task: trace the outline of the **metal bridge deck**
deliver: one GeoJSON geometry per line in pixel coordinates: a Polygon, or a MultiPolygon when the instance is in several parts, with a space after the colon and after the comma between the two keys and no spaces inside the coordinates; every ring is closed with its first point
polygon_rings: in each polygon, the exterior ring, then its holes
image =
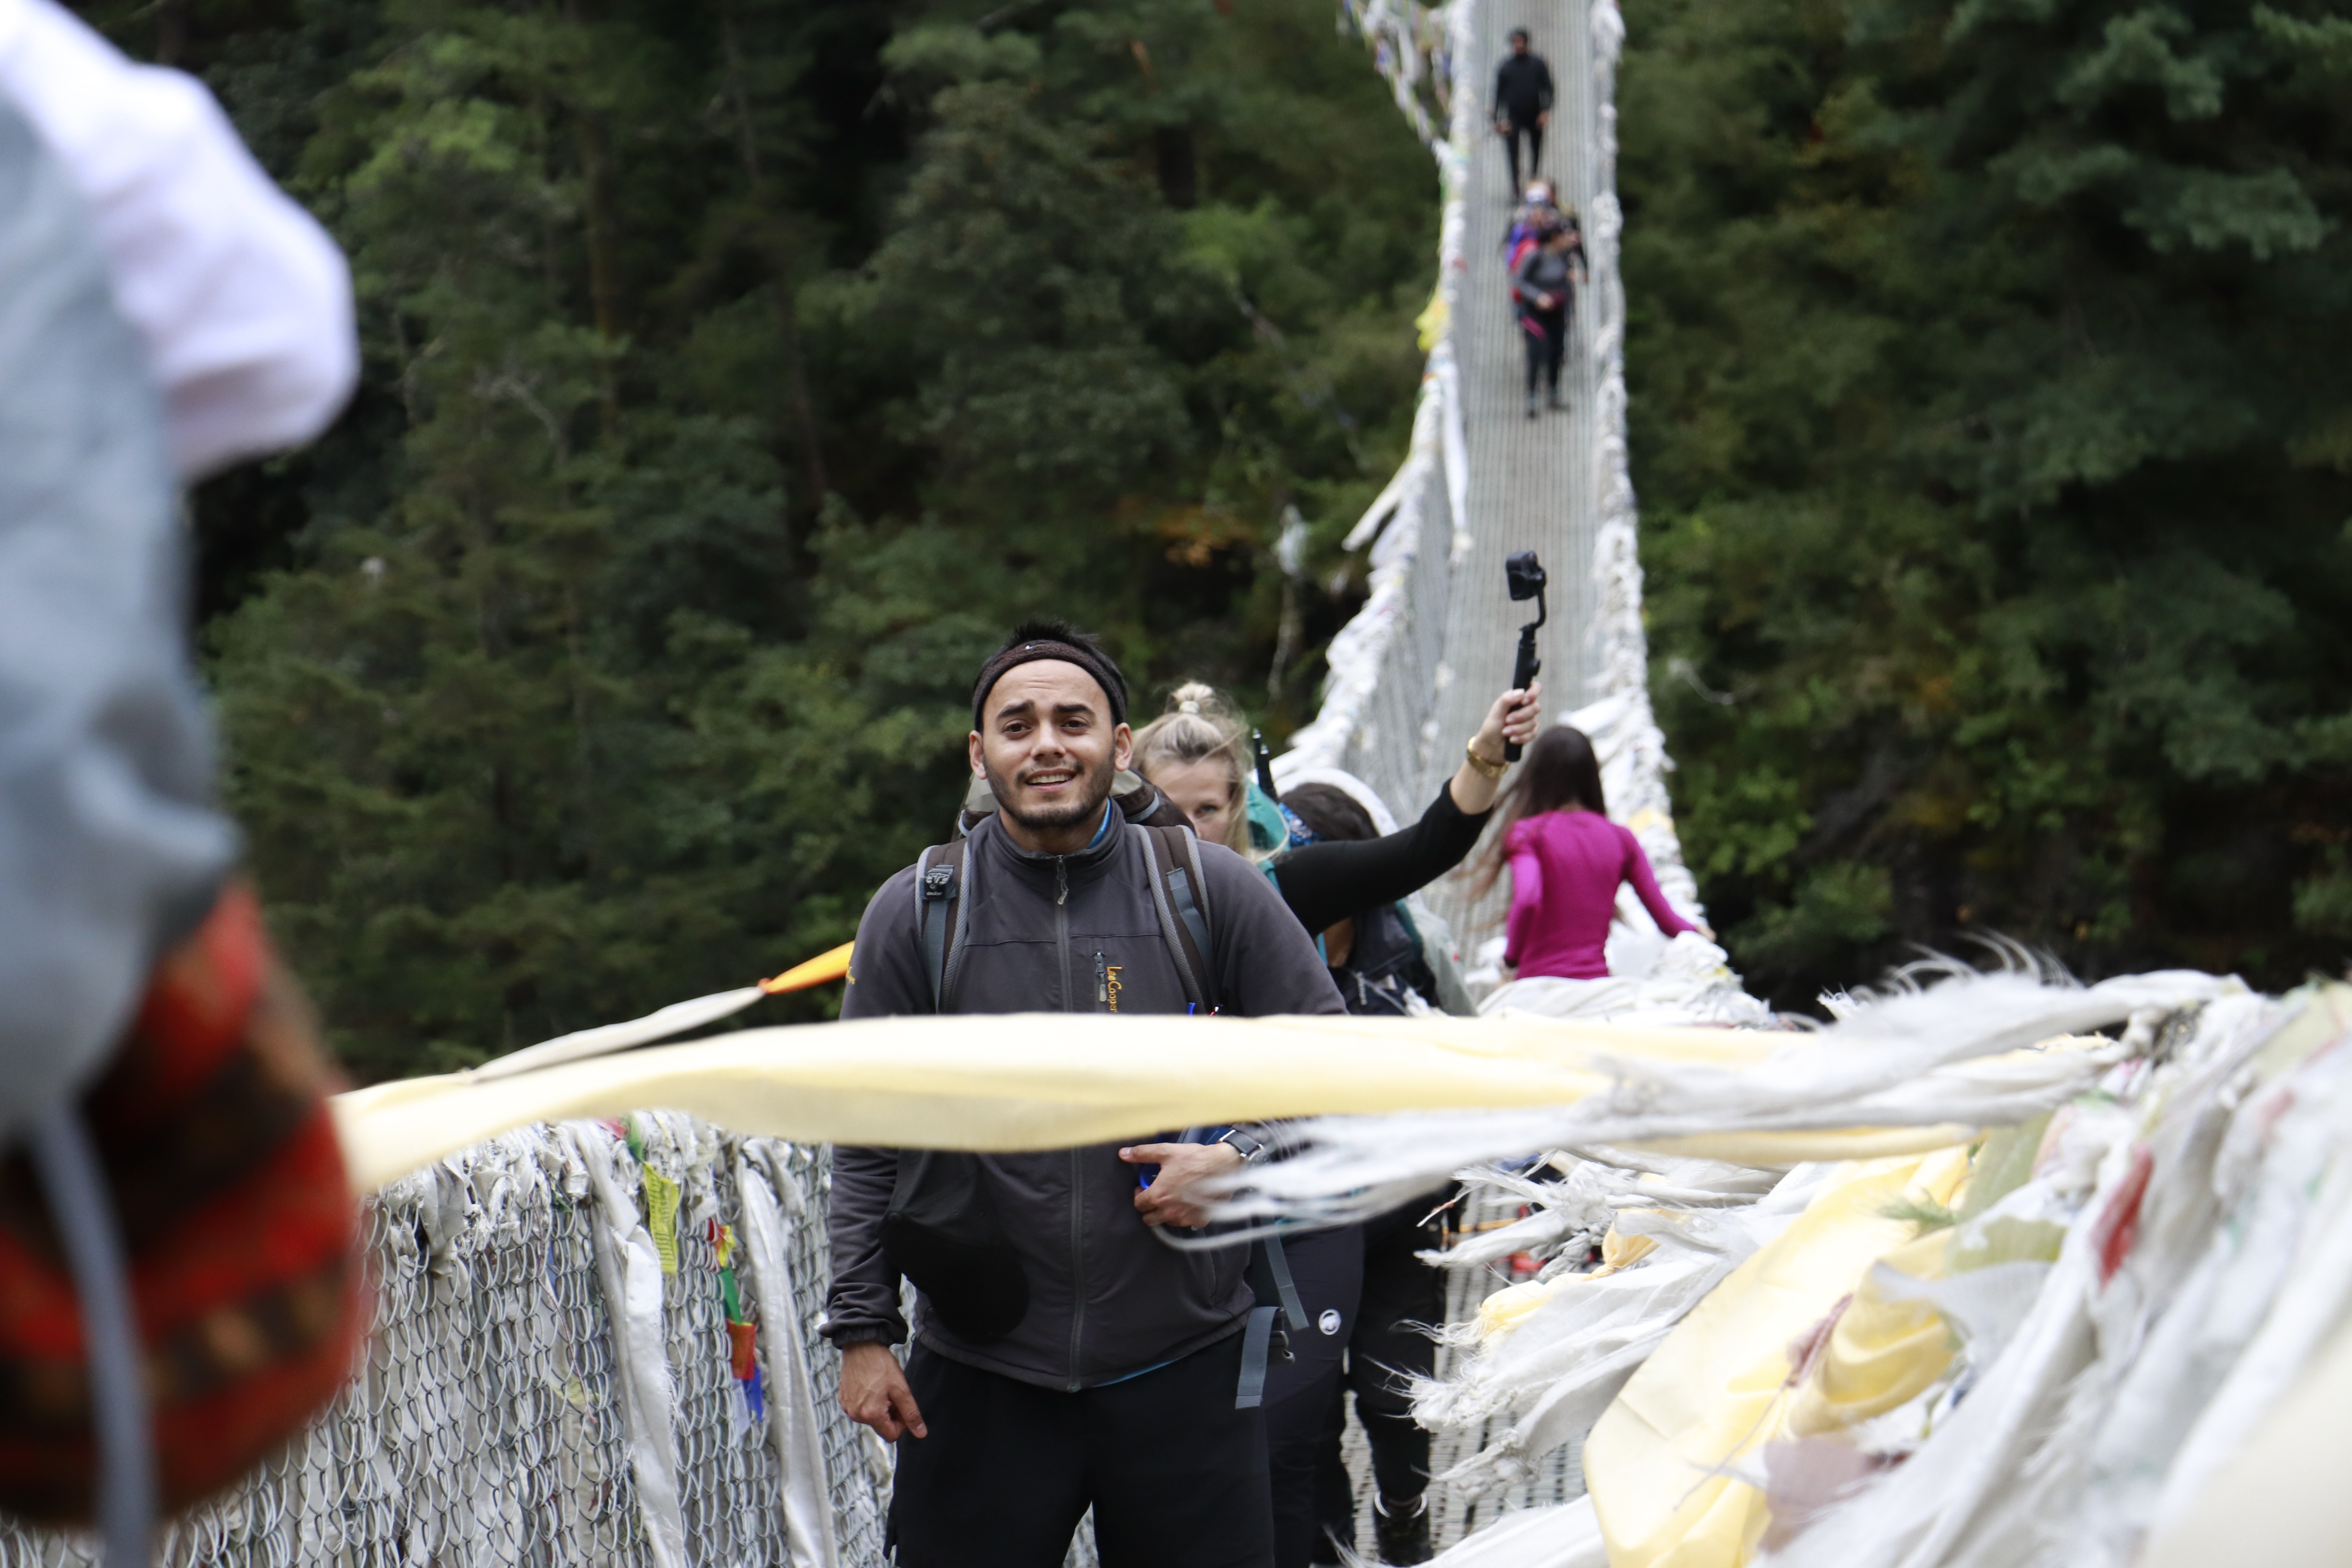
{"type": "MultiPolygon", "coordinates": [[[[1508,305],[1508,284],[1500,247],[1515,204],[1501,139],[1488,133],[1473,159],[1467,194],[1466,268],[1454,320],[1468,466],[1469,554],[1452,570],[1429,761],[1413,799],[1392,803],[1401,812],[1414,813],[1460,763],[1459,748],[1512,675],[1517,627],[1534,609],[1507,598],[1502,563],[1513,552],[1535,550],[1549,574],[1549,620],[1539,638],[1548,710],[1556,716],[1589,701],[1588,682],[1597,672],[1589,637],[1599,610],[1592,551],[1599,513],[1595,464],[1599,367],[1591,349],[1599,321],[1595,289],[1578,290],[1562,384],[1568,410],[1525,416],[1523,338],[1508,305]]],[[[1475,34],[1480,58],[1464,62],[1457,79],[1490,103],[1493,74],[1513,26],[1528,27],[1533,49],[1549,61],[1558,97],[1539,172],[1554,183],[1562,204],[1588,216],[1601,183],[1591,37],[1584,0],[1478,0],[1475,34]]],[[[1500,926],[1496,901],[1474,909],[1459,873],[1430,892],[1469,951],[1500,926]]]]}

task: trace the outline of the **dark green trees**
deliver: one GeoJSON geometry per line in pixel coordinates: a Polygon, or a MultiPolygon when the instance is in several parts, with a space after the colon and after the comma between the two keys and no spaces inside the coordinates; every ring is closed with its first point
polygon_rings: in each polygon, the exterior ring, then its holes
{"type": "Polygon", "coordinates": [[[1695,862],[1745,964],[1791,1001],[1921,942],[1991,931],[2045,944],[2089,972],[2181,962],[2284,982],[2342,959],[2346,676],[2352,673],[2352,512],[2347,164],[2352,150],[2345,7],[1898,1],[1748,5],[1663,0],[1633,7],[1624,93],[1637,479],[1644,487],[1662,702],[1683,772],[1677,788],[1695,862]]]}
{"type": "MultiPolygon", "coordinates": [[[[230,787],[272,915],[353,1068],[370,1078],[446,1065],[771,973],[846,937],[874,885],[944,832],[959,796],[969,675],[1012,619],[1049,609],[1111,632],[1141,688],[1194,674],[1263,691],[1280,589],[1255,555],[1295,504],[1333,539],[1400,456],[1418,361],[1410,332],[1433,247],[1434,172],[1319,0],[1236,7],[1170,0],[1111,7],[908,8],[896,15],[842,0],[731,0],[691,6],[619,0],[297,0],[173,9],[182,62],[205,71],[275,172],[326,217],[350,253],[362,296],[368,375],[352,414],[310,455],[223,480],[199,497],[214,673],[229,738],[230,787]]],[[[1277,694],[1293,717],[1313,692],[1310,663],[1277,694]]],[[[136,46],[152,19],[126,6],[116,36],[136,46]]],[[[1316,596],[1326,636],[1346,605],[1316,596]]]]}
{"type": "MultiPolygon", "coordinates": [[[[1293,506],[1314,527],[1314,573],[1402,452],[1436,215],[1433,170],[1325,0],[1050,0],[879,7],[852,0],[179,0],[156,9],[111,0],[90,10],[121,41],[204,71],[267,163],[336,228],[360,280],[369,373],[352,415],[311,454],[218,480],[197,498],[208,649],[230,737],[233,790],[274,915],[356,1069],[371,1077],[458,1060],[770,972],[845,936],[870,887],[940,833],[958,790],[965,674],[1007,621],[1049,609],[1108,629],[1144,686],[1193,675],[1264,691],[1286,588],[1265,547],[1293,506]]],[[[1741,965],[1786,1003],[1973,931],[2044,942],[2086,972],[2182,961],[2287,983],[2352,938],[2351,363],[2346,245],[2352,5],[2052,0],[1631,0],[1622,98],[1635,470],[1643,496],[1659,695],[1692,861],[1741,965]]],[[[1344,598],[1292,584],[1306,636],[1265,701],[1273,734],[1305,716],[1344,598]]]]}

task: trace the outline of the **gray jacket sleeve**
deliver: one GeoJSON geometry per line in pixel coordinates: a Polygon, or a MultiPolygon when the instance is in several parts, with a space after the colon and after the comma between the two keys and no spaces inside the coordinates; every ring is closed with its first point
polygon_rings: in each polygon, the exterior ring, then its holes
{"type": "MultiPolygon", "coordinates": [[[[897,1179],[896,1150],[835,1146],[828,1219],[832,1278],[824,1333],[837,1344],[871,1341],[897,1343],[906,1339],[908,1328],[899,1309],[898,1275],[881,1251],[881,1226],[897,1179]]],[[[840,1016],[845,1019],[927,1013],[931,1007],[914,941],[915,872],[910,867],[887,881],[870,902],[859,926],[840,1016]]]]}
{"type": "Polygon", "coordinates": [[[1264,873],[1241,856],[1219,844],[1200,844],[1202,879],[1206,882],[1223,1012],[1243,1016],[1345,1013],[1344,1003],[1315,943],[1264,873]]]}
{"type": "Polygon", "coordinates": [[[118,312],[90,217],[72,183],[12,107],[0,107],[0,1138],[96,1073],[129,1020],[153,962],[204,916],[236,854],[235,834],[209,800],[213,766],[209,731],[187,650],[186,578],[157,393],[138,340],[118,312]]]}

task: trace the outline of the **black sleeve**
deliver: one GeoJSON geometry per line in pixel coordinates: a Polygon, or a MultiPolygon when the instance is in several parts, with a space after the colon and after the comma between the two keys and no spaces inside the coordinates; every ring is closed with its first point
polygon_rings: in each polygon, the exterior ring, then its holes
{"type": "Polygon", "coordinates": [[[1313,844],[1292,852],[1277,863],[1276,872],[1282,897],[1306,931],[1316,933],[1368,908],[1402,899],[1459,865],[1475,845],[1492,812],[1471,816],[1461,811],[1453,800],[1445,787],[1414,826],[1372,840],[1313,844]]]}
{"type": "MultiPolygon", "coordinates": [[[[896,1182],[898,1157],[895,1150],[837,1145],[834,1156],[827,1221],[832,1276],[824,1332],[838,1345],[870,1340],[896,1343],[907,1338],[907,1326],[898,1310],[898,1274],[882,1251],[880,1229],[896,1182]]],[[[841,1016],[845,1020],[929,1012],[929,997],[916,939],[914,871],[911,868],[893,877],[871,900],[858,929],[841,1016]]]]}
{"type": "Polygon", "coordinates": [[[1345,1013],[1345,1004],[1310,936],[1286,909],[1284,901],[1258,868],[1223,845],[1202,843],[1198,847],[1213,929],[1222,1012],[1247,1017],[1345,1013]]]}
{"type": "Polygon", "coordinates": [[[1536,62],[1538,104],[1541,110],[1548,111],[1555,106],[1555,92],[1553,80],[1547,63],[1539,58],[1536,62]]]}
{"type": "Polygon", "coordinates": [[[933,1009],[919,945],[915,867],[908,867],[888,879],[870,900],[856,934],[839,1016],[843,1019],[927,1014],[933,1009]]]}

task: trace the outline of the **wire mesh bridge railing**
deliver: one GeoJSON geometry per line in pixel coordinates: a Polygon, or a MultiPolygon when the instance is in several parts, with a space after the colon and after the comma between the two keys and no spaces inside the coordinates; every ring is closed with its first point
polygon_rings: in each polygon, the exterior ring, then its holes
{"type": "MultiPolygon", "coordinates": [[[[647,1112],[625,1122],[533,1127],[483,1144],[394,1184],[369,1202],[366,1240],[378,1298],[368,1352],[341,1398],[280,1456],[228,1493],[168,1526],[156,1562],[183,1568],[881,1568],[889,1483],[888,1450],[837,1406],[837,1356],[818,1333],[829,1277],[824,1236],[830,1165],[824,1150],[731,1135],[685,1116],[647,1112]],[[754,1393],[735,1348],[750,1338],[754,1393]]],[[[1441,1540],[1452,1541],[1501,1510],[1572,1497],[1580,1489],[1565,1449],[1548,1475],[1509,1497],[1477,1503],[1435,1496],[1441,1540]]],[[[0,1523],[0,1568],[81,1568],[98,1558],[89,1538],[0,1523]]],[[[1449,1317],[1466,1317],[1507,1275],[1466,1271],[1450,1279],[1449,1317]]],[[[1089,1531],[1072,1549],[1075,1568],[1094,1563],[1089,1531]]]]}
{"type": "MultiPolygon", "coordinates": [[[[770,1140],[736,1138],[682,1116],[649,1113],[623,1123],[528,1128],[401,1180],[370,1201],[366,1238],[379,1293],[368,1353],[341,1398],[278,1459],[167,1530],[157,1560],[173,1568],[551,1568],[560,1564],[660,1568],[867,1568],[881,1563],[887,1452],[837,1408],[835,1354],[816,1334],[824,1295],[825,1153],[770,1140]]],[[[0,1531],[0,1565],[52,1568],[93,1561],[94,1543],[13,1526],[0,1531]]]]}

